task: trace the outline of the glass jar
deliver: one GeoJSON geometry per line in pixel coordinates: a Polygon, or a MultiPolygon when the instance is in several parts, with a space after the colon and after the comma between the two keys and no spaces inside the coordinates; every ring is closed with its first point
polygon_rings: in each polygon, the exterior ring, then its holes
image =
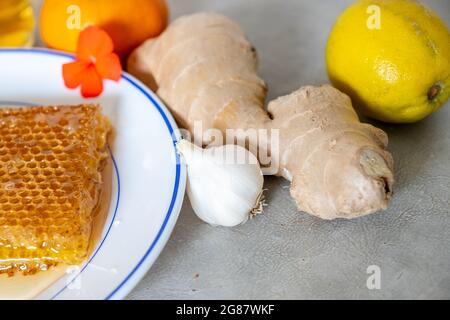
{"type": "Polygon", "coordinates": [[[28,47],[33,45],[34,41],[34,31],[35,21],[32,6],[28,0],[0,0],[0,47],[28,47]]]}

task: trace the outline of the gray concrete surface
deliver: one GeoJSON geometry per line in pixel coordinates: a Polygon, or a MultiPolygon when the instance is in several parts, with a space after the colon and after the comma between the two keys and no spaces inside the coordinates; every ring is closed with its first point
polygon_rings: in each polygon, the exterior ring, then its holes
{"type": "MultiPolygon", "coordinates": [[[[449,129],[450,109],[448,104],[441,111],[422,122],[406,126],[378,125],[389,133],[390,147],[396,162],[396,177],[395,196],[389,209],[381,213],[350,221],[324,221],[296,211],[295,205],[289,194],[289,183],[280,178],[266,178],[268,205],[263,215],[235,229],[214,228],[202,223],[195,215],[186,200],[172,237],[157,262],[128,298],[133,299],[416,299],[450,299],[450,134],[449,129]],[[381,271],[381,290],[369,290],[366,285],[369,265],[378,265],[381,271]]],[[[328,32],[337,16],[352,0],[171,0],[172,18],[199,11],[219,11],[239,21],[258,50],[261,63],[261,74],[270,87],[269,99],[288,93],[303,85],[327,83],[323,54],[328,32]]],[[[450,2],[446,0],[422,1],[437,11],[446,22],[450,25],[450,2]]]]}

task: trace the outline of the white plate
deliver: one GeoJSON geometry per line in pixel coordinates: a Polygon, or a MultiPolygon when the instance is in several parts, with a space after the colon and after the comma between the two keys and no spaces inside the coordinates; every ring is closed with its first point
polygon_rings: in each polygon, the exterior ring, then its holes
{"type": "Polygon", "coordinates": [[[38,298],[43,299],[123,299],[145,274],[156,259],[167,241],[177,219],[181,207],[185,189],[185,168],[180,162],[174,146],[179,137],[175,122],[167,110],[155,95],[141,83],[130,75],[124,73],[120,82],[105,81],[105,90],[100,98],[87,100],[82,99],[78,90],[68,90],[64,85],[61,70],[62,64],[72,60],[71,55],[42,49],[2,49],[0,53],[0,105],[53,105],[87,103],[101,103],[104,112],[110,119],[116,132],[111,151],[114,161],[113,187],[109,214],[99,243],[87,263],[64,277],[43,292],[38,298]]]}

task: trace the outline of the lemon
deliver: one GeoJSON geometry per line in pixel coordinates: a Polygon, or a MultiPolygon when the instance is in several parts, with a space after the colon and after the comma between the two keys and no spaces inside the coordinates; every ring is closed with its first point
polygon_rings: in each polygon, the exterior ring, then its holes
{"type": "Polygon", "coordinates": [[[410,0],[361,0],[346,9],[338,19],[330,35],[326,50],[326,59],[328,74],[333,85],[350,96],[364,114],[379,120],[394,123],[409,123],[419,121],[439,109],[447,100],[450,94],[450,33],[444,22],[434,13],[417,2],[410,0]]]}

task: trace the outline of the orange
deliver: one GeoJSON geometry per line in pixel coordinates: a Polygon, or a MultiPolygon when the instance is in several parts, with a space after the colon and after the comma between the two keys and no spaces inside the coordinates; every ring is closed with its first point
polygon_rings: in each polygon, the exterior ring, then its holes
{"type": "Polygon", "coordinates": [[[149,38],[158,36],[165,28],[168,22],[168,10],[165,0],[49,0],[45,0],[42,7],[40,21],[40,31],[42,40],[51,48],[75,53],[79,32],[89,25],[95,25],[104,29],[113,39],[115,51],[122,57],[126,57],[130,52],[144,41],[149,38]]]}

